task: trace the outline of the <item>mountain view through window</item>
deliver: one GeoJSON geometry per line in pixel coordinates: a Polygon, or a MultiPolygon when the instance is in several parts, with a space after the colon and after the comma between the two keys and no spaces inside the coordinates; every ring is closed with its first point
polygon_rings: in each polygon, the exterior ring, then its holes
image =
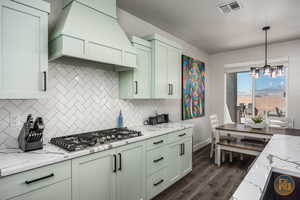
{"type": "Polygon", "coordinates": [[[285,76],[277,77],[278,78],[273,78],[269,76],[262,76],[257,79],[253,79],[249,73],[250,72],[242,72],[237,74],[237,106],[244,107],[246,114],[251,115],[254,110],[255,115],[261,115],[263,116],[267,114],[269,116],[284,117],[286,114],[286,81],[285,76]],[[252,93],[254,93],[254,103],[253,100],[252,93]],[[253,104],[256,106],[253,108],[253,104]],[[255,84],[252,82],[255,81],[255,84]]]}

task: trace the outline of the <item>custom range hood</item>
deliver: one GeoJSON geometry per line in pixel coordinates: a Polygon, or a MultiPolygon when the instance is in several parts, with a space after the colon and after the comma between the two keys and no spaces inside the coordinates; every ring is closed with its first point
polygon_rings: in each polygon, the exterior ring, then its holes
{"type": "Polygon", "coordinates": [[[64,5],[63,12],[59,21],[50,37],[49,48],[49,59],[54,60],[64,56],[78,58],[86,60],[116,65],[120,69],[124,70],[136,67],[136,59],[137,55],[136,51],[117,21],[117,13],[116,0],[65,0],[64,5]]]}

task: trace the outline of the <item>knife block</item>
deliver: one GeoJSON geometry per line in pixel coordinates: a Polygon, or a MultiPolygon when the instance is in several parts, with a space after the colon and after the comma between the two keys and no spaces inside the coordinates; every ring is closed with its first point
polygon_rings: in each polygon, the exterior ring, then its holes
{"type": "Polygon", "coordinates": [[[38,140],[33,141],[29,142],[27,139],[30,134],[34,134],[35,132],[31,129],[29,128],[27,123],[24,123],[24,124],[20,132],[18,139],[19,147],[25,152],[33,151],[36,150],[43,149],[43,137],[42,137],[38,140]]]}

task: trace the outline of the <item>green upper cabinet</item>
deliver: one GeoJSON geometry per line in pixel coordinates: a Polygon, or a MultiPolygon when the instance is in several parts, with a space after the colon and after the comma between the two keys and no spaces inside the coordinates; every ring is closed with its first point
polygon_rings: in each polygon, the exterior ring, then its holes
{"type": "Polygon", "coordinates": [[[153,72],[152,89],[153,98],[168,98],[169,93],[170,91],[170,87],[168,83],[168,46],[165,44],[159,41],[154,41],[153,44],[153,64],[152,68],[153,72]]]}
{"type": "Polygon", "coordinates": [[[152,42],[152,98],[165,99],[173,99],[171,98],[177,99],[181,98],[181,46],[176,43],[165,38],[157,34],[144,38],[152,42]]]}
{"type": "Polygon", "coordinates": [[[151,36],[145,37],[145,40],[137,37],[132,37],[132,41],[137,51],[137,67],[135,70],[131,71],[120,72],[120,79],[119,83],[120,91],[120,99],[181,99],[181,47],[174,42],[160,36],[160,35],[155,34],[151,36]]]}
{"type": "Polygon", "coordinates": [[[152,54],[151,43],[147,41],[137,37],[132,37],[132,41],[137,51],[137,68],[132,71],[128,71],[120,72],[120,79],[119,83],[120,91],[120,98],[125,99],[151,99],[151,62],[152,54]]]}
{"type": "Polygon", "coordinates": [[[6,0],[0,0],[0,4],[1,8],[0,13],[0,23],[1,35],[0,44],[1,48],[0,65],[0,99],[30,99],[41,98],[46,95],[47,87],[48,65],[48,14],[50,10],[50,5],[42,0],[38,1],[29,0],[21,4],[14,1],[6,0]]]}
{"type": "Polygon", "coordinates": [[[181,97],[181,53],[182,55],[181,50],[178,49],[173,47],[169,47],[168,50],[168,80],[168,85],[169,83],[168,89],[170,88],[170,91],[168,90],[168,96],[169,98],[180,99],[181,97]]]}

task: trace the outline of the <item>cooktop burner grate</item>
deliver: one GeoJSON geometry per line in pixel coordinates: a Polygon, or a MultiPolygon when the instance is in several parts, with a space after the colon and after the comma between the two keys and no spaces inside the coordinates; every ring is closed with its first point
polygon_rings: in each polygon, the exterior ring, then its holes
{"type": "Polygon", "coordinates": [[[108,144],[119,141],[136,137],[142,136],[141,132],[132,130],[130,130],[127,128],[114,128],[116,129],[111,129],[91,132],[79,134],[60,137],[52,138],[49,142],[64,149],[70,152],[75,151],[86,149],[86,148],[95,146],[103,144],[108,144]]]}

